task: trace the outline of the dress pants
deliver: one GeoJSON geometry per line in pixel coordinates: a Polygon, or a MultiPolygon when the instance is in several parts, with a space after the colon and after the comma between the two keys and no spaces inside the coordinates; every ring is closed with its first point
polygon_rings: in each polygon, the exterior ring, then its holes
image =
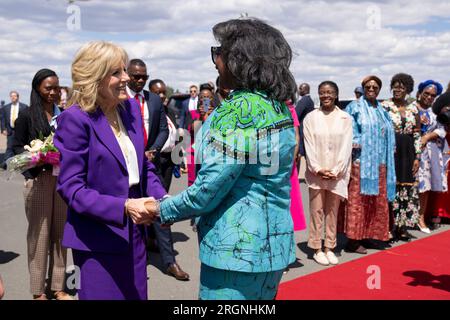
{"type": "Polygon", "coordinates": [[[322,249],[322,238],[324,223],[325,225],[325,241],[324,246],[327,248],[332,249],[336,247],[337,226],[337,220],[339,205],[342,198],[339,196],[327,190],[309,188],[310,206],[310,222],[308,246],[313,249],[322,249]]]}
{"type": "MultiPolygon", "coordinates": [[[[158,246],[163,264],[166,268],[167,267],[175,262],[175,258],[173,248],[173,240],[171,231],[170,227],[166,227],[162,228],[160,221],[155,221],[154,223],[147,227],[147,230],[149,238],[157,240],[158,246]]],[[[162,153],[155,159],[154,163],[157,169],[158,175],[166,191],[169,192],[171,182],[173,173],[173,169],[174,165],[171,159],[170,153],[162,153]]]]}
{"type": "Polygon", "coordinates": [[[52,175],[51,171],[47,170],[40,173],[35,179],[26,181],[24,189],[25,210],[28,222],[27,240],[28,254],[28,264],[30,275],[30,290],[33,295],[42,295],[45,291],[45,284],[48,269],[51,290],[56,291],[64,290],[65,286],[65,275],[67,250],[61,246],[64,227],[67,215],[67,207],[64,201],[56,191],[56,185],[57,177],[52,175]]]}

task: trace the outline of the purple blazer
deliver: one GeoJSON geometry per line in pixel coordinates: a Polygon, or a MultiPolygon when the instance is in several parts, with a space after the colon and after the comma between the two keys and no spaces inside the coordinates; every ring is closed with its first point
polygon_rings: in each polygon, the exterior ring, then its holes
{"type": "MultiPolygon", "coordinates": [[[[131,220],[124,215],[124,204],[129,195],[128,174],[125,161],[119,145],[102,110],[98,108],[93,114],[82,111],[78,105],[73,105],[58,117],[58,126],[54,138],[54,143],[61,153],[61,165],[58,180],[57,191],[68,205],[68,214],[63,237],[63,246],[80,250],[99,252],[125,252],[130,249],[129,244],[129,224],[131,220]]],[[[136,150],[141,180],[139,187],[141,196],[152,196],[157,199],[162,198],[166,193],[156,173],[154,165],[145,158],[140,109],[134,98],[124,101],[124,108],[120,107],[119,112],[123,123],[136,150]]]]}

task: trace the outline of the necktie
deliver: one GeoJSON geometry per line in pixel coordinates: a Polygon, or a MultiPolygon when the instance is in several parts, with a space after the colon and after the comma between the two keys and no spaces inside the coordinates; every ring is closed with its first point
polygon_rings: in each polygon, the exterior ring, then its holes
{"type": "Polygon", "coordinates": [[[141,96],[138,92],[135,96],[136,101],[139,103],[140,108],[141,112],[142,124],[142,128],[144,140],[144,148],[146,148],[148,140],[148,138],[145,126],[144,119],[144,111],[145,105],[143,99],[141,99],[141,96]]]}
{"type": "Polygon", "coordinates": [[[14,128],[15,126],[15,122],[17,118],[17,104],[13,104],[12,106],[11,113],[11,128],[14,128]]]}

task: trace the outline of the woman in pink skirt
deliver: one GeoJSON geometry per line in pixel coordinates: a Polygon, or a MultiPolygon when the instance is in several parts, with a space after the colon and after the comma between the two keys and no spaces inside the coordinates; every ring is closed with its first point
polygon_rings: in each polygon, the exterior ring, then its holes
{"type": "Polygon", "coordinates": [[[290,100],[285,104],[287,104],[291,113],[293,118],[296,135],[296,139],[297,143],[296,145],[295,152],[293,167],[290,179],[291,185],[291,191],[290,195],[291,199],[291,203],[290,210],[293,222],[294,227],[294,231],[298,231],[306,229],[306,224],[305,220],[300,187],[298,176],[297,163],[300,159],[298,156],[299,141],[300,137],[298,128],[300,124],[298,118],[295,107],[290,100]]]}

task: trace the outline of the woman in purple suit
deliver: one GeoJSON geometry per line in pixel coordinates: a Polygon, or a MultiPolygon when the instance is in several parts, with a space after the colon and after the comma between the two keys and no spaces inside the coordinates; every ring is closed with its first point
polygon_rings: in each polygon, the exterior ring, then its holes
{"type": "Polygon", "coordinates": [[[124,69],[128,60],[126,52],[121,48],[113,44],[101,41],[97,41],[86,44],[79,50],[72,65],[73,95],[68,104],[72,106],[62,113],[58,120],[60,126],[55,135],[54,141],[61,154],[61,168],[58,180],[58,191],[68,205],[68,215],[63,238],[63,245],[72,249],[74,263],[80,269],[80,286],[78,294],[80,300],[117,299],[130,299],[134,300],[147,299],[146,253],[145,249],[143,224],[152,223],[152,218],[144,208],[145,196],[151,196],[159,200],[166,194],[155,172],[155,167],[144,157],[144,145],[140,109],[133,99],[127,101],[126,82],[130,79],[124,69]]]}

